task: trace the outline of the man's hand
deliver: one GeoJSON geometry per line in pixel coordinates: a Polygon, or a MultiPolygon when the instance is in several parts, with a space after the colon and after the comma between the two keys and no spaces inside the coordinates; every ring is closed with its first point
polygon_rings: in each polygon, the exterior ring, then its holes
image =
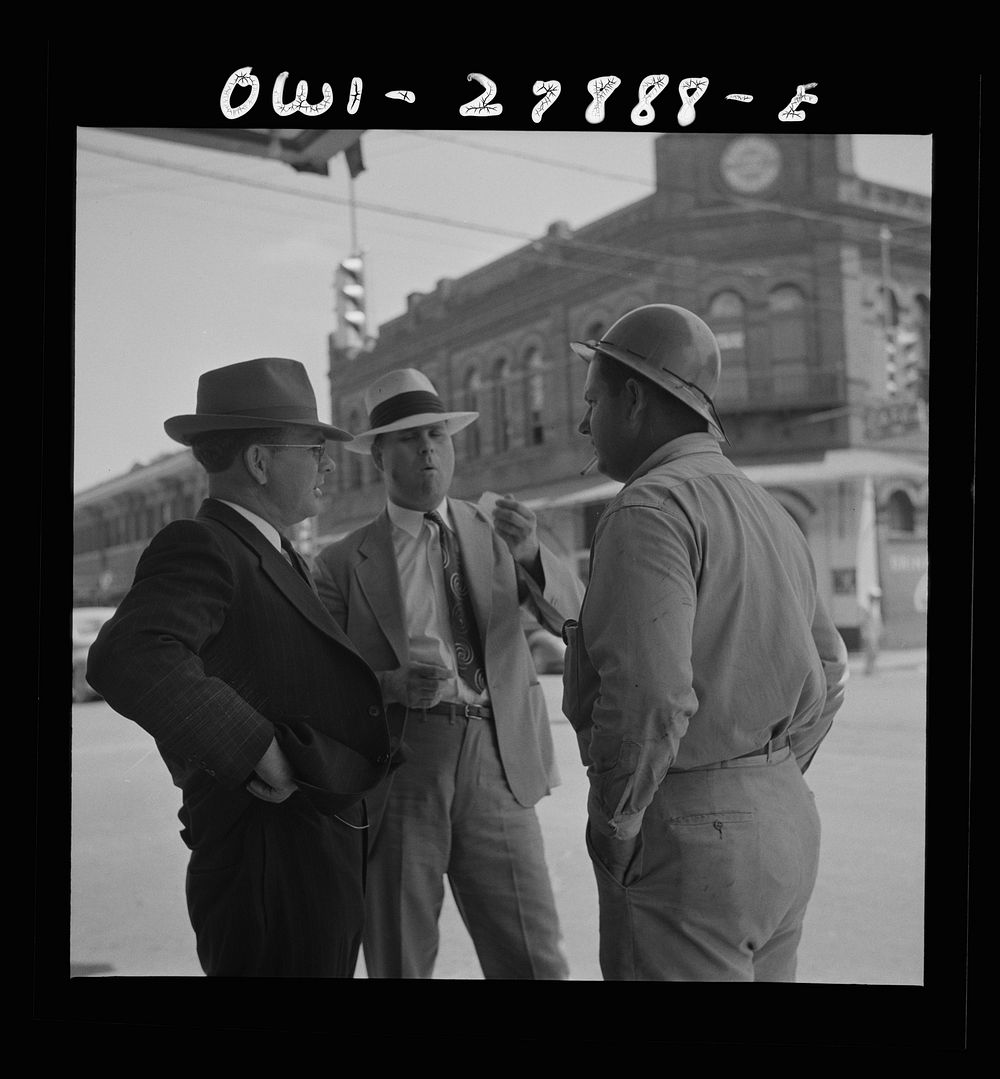
{"type": "Polygon", "coordinates": [[[627,876],[634,860],[639,844],[639,836],[623,840],[602,835],[591,828],[591,845],[597,856],[614,878],[625,886],[627,876]]]}
{"type": "Polygon", "coordinates": [[[403,704],[410,708],[425,709],[431,707],[439,702],[446,682],[453,676],[451,669],[435,664],[420,662],[412,662],[408,668],[402,668],[382,674],[382,688],[386,700],[403,704]]]}
{"type": "Polygon", "coordinates": [[[539,560],[539,542],[537,536],[537,520],[535,514],[524,504],[508,495],[498,499],[493,515],[494,528],[507,544],[515,560],[530,572],[535,570],[539,560]]]}
{"type": "Polygon", "coordinates": [[[255,766],[255,774],[247,784],[246,789],[257,798],[275,804],[283,802],[298,789],[290,763],[279,747],[276,739],[272,739],[268,749],[255,766]]]}
{"type": "Polygon", "coordinates": [[[608,825],[599,801],[591,789],[588,796],[588,822],[587,837],[591,852],[620,884],[627,885],[626,878],[630,884],[641,871],[641,852],[637,866],[633,864],[640,849],[640,838],[639,834],[627,839],[622,839],[610,834],[608,825]]]}

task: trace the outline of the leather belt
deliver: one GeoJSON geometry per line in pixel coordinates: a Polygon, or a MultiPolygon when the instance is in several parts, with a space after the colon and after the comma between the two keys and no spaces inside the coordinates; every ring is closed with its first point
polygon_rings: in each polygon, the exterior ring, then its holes
{"type": "Polygon", "coordinates": [[[490,719],[494,716],[492,710],[489,706],[472,704],[439,702],[433,706],[426,709],[411,709],[411,711],[421,711],[429,715],[440,715],[447,716],[453,719],[458,718],[475,718],[490,719]]]}
{"type": "Polygon", "coordinates": [[[790,739],[788,735],[784,735],[776,739],[772,740],[764,746],[733,758],[726,760],[689,768],[669,768],[668,773],[681,773],[735,767],[749,766],[759,763],[767,763],[780,751],[790,746],[790,739]]]}

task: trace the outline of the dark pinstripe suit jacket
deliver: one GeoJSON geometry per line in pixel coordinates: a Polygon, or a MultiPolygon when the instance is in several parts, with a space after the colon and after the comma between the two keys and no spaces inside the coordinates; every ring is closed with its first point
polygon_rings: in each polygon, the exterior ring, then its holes
{"type": "Polygon", "coordinates": [[[389,742],[378,679],[322,604],[310,584],[296,573],[256,528],[225,504],[208,498],[195,519],[171,522],[153,539],[139,561],[132,588],[91,648],[87,678],[115,710],[135,721],[155,738],[158,748],[184,798],[185,840],[196,849],[204,835],[225,827],[224,818],[247,804],[243,786],[278,729],[308,768],[317,731],[324,741],[319,770],[332,768],[343,786],[335,808],[344,814],[387,774],[389,742]]]}

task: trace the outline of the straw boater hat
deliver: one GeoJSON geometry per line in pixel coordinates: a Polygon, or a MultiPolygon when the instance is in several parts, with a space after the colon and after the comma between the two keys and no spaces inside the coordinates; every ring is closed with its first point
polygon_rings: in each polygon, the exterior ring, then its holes
{"type": "Polygon", "coordinates": [[[430,380],[419,370],[408,368],[390,371],[378,379],[366,390],[364,400],[369,419],[369,427],[366,431],[354,434],[353,441],[344,447],[351,452],[362,454],[370,453],[375,438],[384,433],[434,424],[443,424],[450,435],[460,431],[478,418],[479,412],[448,412],[430,380]]]}
{"type": "Polygon", "coordinates": [[[205,372],[199,379],[195,414],[175,416],[165,421],[164,428],[171,439],[190,446],[192,438],[200,434],[229,430],[305,426],[318,428],[327,440],[348,441],[353,437],[348,432],[320,421],[317,414],[316,399],[304,365],[296,360],[281,358],[257,358],[205,372]]]}

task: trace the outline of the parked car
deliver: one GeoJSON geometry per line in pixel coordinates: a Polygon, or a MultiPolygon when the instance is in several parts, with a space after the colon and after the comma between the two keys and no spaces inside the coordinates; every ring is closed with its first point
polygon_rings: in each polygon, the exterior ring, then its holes
{"type": "Polygon", "coordinates": [[[75,703],[98,699],[99,695],[90,687],[85,678],[87,659],[90,647],[104,623],[115,613],[115,607],[82,607],[73,609],[73,699],[75,703]]]}

